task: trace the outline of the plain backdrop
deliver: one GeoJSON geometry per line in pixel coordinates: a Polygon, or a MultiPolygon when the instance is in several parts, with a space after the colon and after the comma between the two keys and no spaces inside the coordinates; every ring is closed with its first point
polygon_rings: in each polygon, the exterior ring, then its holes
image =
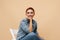
{"type": "Polygon", "coordinates": [[[26,17],[25,14],[25,12],[26,8],[31,7],[33,7],[35,10],[35,14],[36,12],[34,19],[37,21],[38,25],[38,32],[40,36],[46,40],[60,40],[60,0],[0,0],[0,40],[11,40],[12,38],[11,34],[9,30],[10,28],[17,29],[18,29],[19,25],[21,20],[26,17]]]}

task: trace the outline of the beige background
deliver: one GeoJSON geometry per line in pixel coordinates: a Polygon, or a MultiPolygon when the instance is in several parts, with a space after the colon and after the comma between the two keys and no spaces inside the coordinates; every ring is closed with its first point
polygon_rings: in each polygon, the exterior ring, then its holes
{"type": "Polygon", "coordinates": [[[31,6],[32,7],[35,9],[36,13],[35,17],[33,18],[37,21],[38,25],[38,29],[39,35],[45,39],[46,40],[60,40],[60,0],[0,0],[0,40],[11,40],[12,38],[11,34],[9,30],[11,28],[18,29],[19,24],[22,19],[25,18],[25,9],[31,6]]]}

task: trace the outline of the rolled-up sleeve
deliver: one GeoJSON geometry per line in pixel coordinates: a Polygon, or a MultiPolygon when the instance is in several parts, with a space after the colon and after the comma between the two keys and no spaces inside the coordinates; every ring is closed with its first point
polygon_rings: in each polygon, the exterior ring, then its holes
{"type": "Polygon", "coordinates": [[[24,32],[29,33],[30,33],[28,27],[28,26],[23,20],[20,25],[21,28],[24,32]]]}

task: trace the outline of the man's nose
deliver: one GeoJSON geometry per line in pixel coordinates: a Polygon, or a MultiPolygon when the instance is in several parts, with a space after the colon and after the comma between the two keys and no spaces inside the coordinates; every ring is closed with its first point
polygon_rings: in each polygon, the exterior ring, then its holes
{"type": "Polygon", "coordinates": [[[31,15],[33,14],[28,14],[31,15]]]}

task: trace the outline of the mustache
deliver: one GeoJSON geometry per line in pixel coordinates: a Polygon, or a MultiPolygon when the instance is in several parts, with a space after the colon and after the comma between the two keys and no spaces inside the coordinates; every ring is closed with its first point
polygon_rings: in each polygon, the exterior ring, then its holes
{"type": "Polygon", "coordinates": [[[30,17],[34,17],[31,15],[27,16],[30,17]]]}

